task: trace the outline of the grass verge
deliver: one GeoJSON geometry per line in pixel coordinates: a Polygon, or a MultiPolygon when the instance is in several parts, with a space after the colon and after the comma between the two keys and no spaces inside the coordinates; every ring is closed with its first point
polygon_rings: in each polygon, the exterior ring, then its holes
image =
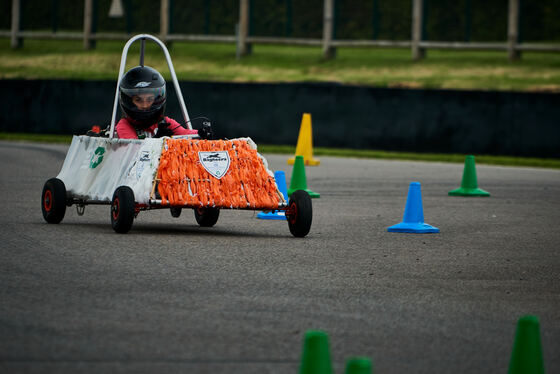
{"type": "MultiPolygon", "coordinates": [[[[336,148],[314,147],[314,155],[319,156],[325,156],[357,158],[420,161],[462,163],[465,159],[465,155],[461,154],[414,153],[410,152],[399,152],[375,150],[340,149],[336,148]]],[[[551,168],[556,169],[560,169],[560,159],[537,158],[487,155],[476,155],[476,160],[477,164],[483,164],[507,166],[551,168]]],[[[51,143],[70,144],[72,137],[71,135],[30,134],[18,133],[4,133],[0,132],[0,140],[19,141],[51,143]]],[[[259,152],[266,154],[280,154],[293,155],[295,151],[295,146],[283,145],[268,145],[258,144],[259,152]]]]}
{"type": "MultiPolygon", "coordinates": [[[[417,62],[412,61],[410,49],[366,48],[338,48],[336,59],[323,60],[320,47],[265,45],[254,45],[253,54],[239,60],[235,59],[235,44],[212,43],[176,42],[171,45],[170,51],[178,79],[190,81],[266,82],[331,82],[382,87],[483,90],[544,91],[560,92],[560,53],[524,52],[521,60],[514,63],[508,62],[506,51],[483,51],[429,50],[425,59],[417,62]]],[[[124,41],[99,41],[95,50],[85,51],[81,41],[26,39],[21,49],[12,50],[9,38],[0,38],[0,79],[103,79],[116,80],[124,41]]],[[[147,43],[146,63],[159,70],[169,79],[168,69],[161,51],[152,43],[147,43]]],[[[128,67],[135,66],[139,57],[139,48],[137,43],[130,48],[128,67]]]]}
{"type": "Polygon", "coordinates": [[[31,142],[56,143],[63,144],[70,144],[72,139],[72,135],[64,135],[42,134],[18,133],[10,133],[0,132],[0,140],[16,141],[31,142]]]}

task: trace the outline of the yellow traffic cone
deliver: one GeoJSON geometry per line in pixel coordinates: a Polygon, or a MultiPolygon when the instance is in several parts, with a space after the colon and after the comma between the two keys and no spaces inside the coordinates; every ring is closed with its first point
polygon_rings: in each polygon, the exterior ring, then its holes
{"type": "MultiPolygon", "coordinates": [[[[295,154],[296,156],[301,155],[304,159],[304,164],[310,166],[315,166],[320,164],[319,160],[313,158],[312,135],[311,115],[308,113],[304,113],[302,119],[295,154]]],[[[287,161],[289,165],[293,165],[295,161],[295,156],[287,161]]]]}

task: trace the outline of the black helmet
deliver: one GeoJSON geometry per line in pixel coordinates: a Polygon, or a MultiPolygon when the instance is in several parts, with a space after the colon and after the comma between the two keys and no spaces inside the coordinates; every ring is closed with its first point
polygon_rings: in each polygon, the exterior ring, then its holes
{"type": "Polygon", "coordinates": [[[135,127],[142,129],[148,128],[161,120],[165,109],[166,99],[166,84],[164,79],[160,73],[151,67],[145,66],[138,66],[129,70],[122,78],[119,84],[119,100],[121,109],[125,115],[135,127]]]}

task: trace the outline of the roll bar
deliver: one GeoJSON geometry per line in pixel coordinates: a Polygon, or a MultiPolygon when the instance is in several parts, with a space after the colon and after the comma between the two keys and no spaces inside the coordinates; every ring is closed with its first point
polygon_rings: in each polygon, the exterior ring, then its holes
{"type": "Polygon", "coordinates": [[[109,138],[114,138],[115,123],[118,105],[119,88],[119,84],[122,78],[126,64],[126,61],[129,48],[134,42],[141,39],[142,40],[142,44],[140,56],[140,65],[144,65],[144,45],[146,38],[153,41],[160,46],[165,56],[171,75],[176,93],[181,109],[185,123],[188,129],[192,129],[189,116],[184,101],[182,94],[168,50],[163,42],[162,42],[157,38],[148,34],[139,34],[128,40],[123,49],[116,89],[112,115],[109,138]]]}

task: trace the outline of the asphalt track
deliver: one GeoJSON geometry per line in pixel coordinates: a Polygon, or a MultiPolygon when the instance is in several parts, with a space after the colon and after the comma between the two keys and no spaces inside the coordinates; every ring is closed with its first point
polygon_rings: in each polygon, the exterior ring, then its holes
{"type": "MultiPolygon", "coordinates": [[[[223,211],[215,228],[199,228],[189,210],[176,220],[165,210],[140,213],[130,233],[122,236],[111,231],[108,206],[89,206],[80,218],[72,206],[59,226],[44,223],[39,201],[44,181],[58,174],[65,155],[66,146],[0,142],[0,193],[2,197],[0,225],[0,372],[81,373],[120,372],[151,373],[298,373],[304,331],[316,328],[328,332],[335,373],[342,373],[346,359],[352,356],[371,357],[377,373],[505,373],[508,367],[518,318],[528,313],[539,317],[546,372],[560,373],[560,171],[477,165],[479,186],[493,194],[488,198],[447,197],[448,191],[459,186],[464,165],[398,161],[321,158],[321,167],[307,167],[308,186],[322,196],[313,200],[314,218],[310,235],[302,240],[291,237],[286,222],[259,221],[251,211],[223,211]],[[386,228],[401,221],[408,187],[411,181],[421,181],[425,221],[440,228],[441,233],[424,235],[387,233],[386,228]]],[[[284,156],[268,156],[270,168],[292,174],[284,156]]]]}

